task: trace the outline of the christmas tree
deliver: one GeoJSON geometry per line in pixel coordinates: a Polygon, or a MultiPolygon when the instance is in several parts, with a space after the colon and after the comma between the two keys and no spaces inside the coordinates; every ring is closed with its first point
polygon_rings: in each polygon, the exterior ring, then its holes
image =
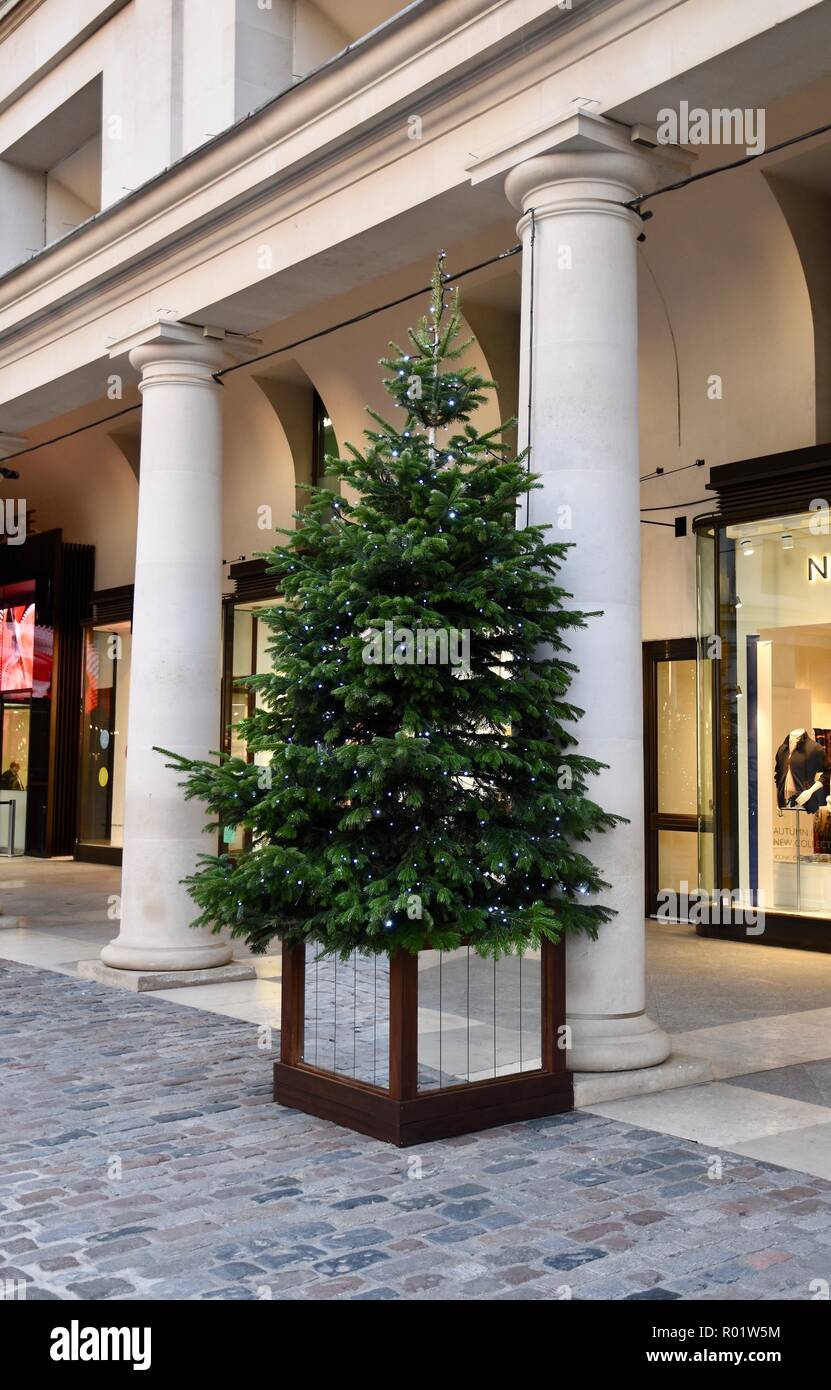
{"type": "Polygon", "coordinates": [[[269,626],[272,671],[249,678],[262,707],[237,727],[251,752],[270,759],[265,767],[219,754],[216,761],[192,760],[168,753],[189,797],[205,802],[220,826],[249,829],[252,848],[236,855],[203,856],[187,886],[200,911],[195,925],[229,930],[259,953],[277,935],[288,943],[310,942],[322,953],[448,950],[468,941],[481,955],[497,956],[580,930],[591,935],[614,914],[594,896],[607,887],[578,845],[617,822],[587,797],[587,781],[599,765],[579,755],[570,727],[579,713],[566,699],[573,672],[565,637],[587,619],[563,605],[569,596],[556,582],[568,545],[547,543],[543,527],[515,527],[517,504],[539,482],[503,442],[503,428],[480,433],[471,419],[493,384],[459,361],[468,344],[460,341],[459,295],[447,291],[442,257],[434,273],[430,312],[409,334],[409,352],[395,347],[381,362],[400,426],[374,414],[363,453],[350,445],[348,459],[327,458],[327,472],[349,486],[346,496],[315,488],[293,531],[266,557],[283,599],[260,615],[269,626]]]}

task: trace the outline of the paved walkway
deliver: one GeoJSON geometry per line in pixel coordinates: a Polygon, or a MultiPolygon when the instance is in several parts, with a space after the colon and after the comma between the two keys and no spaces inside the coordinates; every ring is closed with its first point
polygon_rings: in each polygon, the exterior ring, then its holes
{"type": "Polygon", "coordinates": [[[146,995],[137,996],[28,966],[0,962],[0,1134],[0,1287],[25,1289],[28,1298],[383,1299],[813,1299],[831,1277],[831,1183],[583,1111],[400,1152],[271,1103],[271,1040],[248,1023],[146,995]]]}
{"type": "MultiPolygon", "coordinates": [[[[650,1012],[673,1036],[674,1050],[709,1061],[718,1082],[617,1101],[593,1108],[597,1114],[789,1167],[815,1177],[831,1178],[831,956],[701,939],[689,927],[648,924],[648,1003],[650,1012]]],[[[0,931],[0,956],[75,977],[79,960],[97,958],[101,948],[117,931],[118,870],[94,865],[23,859],[0,864],[0,905],[6,913],[23,916],[23,928],[0,931]]],[[[257,980],[166,991],[154,997],[249,1024],[252,1036],[258,1027],[280,1028],[280,958],[276,956],[257,961],[257,980]]]]}

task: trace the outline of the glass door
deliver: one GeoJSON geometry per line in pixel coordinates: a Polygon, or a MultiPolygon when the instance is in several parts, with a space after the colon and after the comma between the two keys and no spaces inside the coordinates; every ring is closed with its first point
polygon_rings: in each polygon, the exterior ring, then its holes
{"type": "MultiPolygon", "coordinates": [[[[225,672],[223,748],[225,752],[253,764],[265,766],[271,761],[268,753],[253,754],[241,738],[235,725],[250,716],[261,703],[260,697],[247,682],[247,678],[271,670],[271,660],[269,654],[270,630],[260,615],[262,610],[273,607],[278,600],[268,599],[227,605],[225,611],[225,672]]],[[[229,825],[223,829],[221,851],[233,854],[251,847],[251,833],[229,825]]]]}
{"type": "Polygon", "coordinates": [[[28,581],[20,584],[4,586],[0,591],[0,856],[24,855],[26,846],[31,732],[32,697],[40,674],[36,658],[34,582],[28,581]]]}
{"type": "Polygon", "coordinates": [[[30,699],[2,697],[0,701],[2,720],[0,727],[0,760],[3,770],[0,776],[0,855],[21,855],[25,852],[31,704],[30,699]]]}
{"type": "Polygon", "coordinates": [[[125,621],[86,628],[84,639],[83,691],[78,832],[78,848],[94,851],[96,857],[118,862],[123,845],[127,733],[130,681],[131,623],[125,621]]]}
{"type": "Polygon", "coordinates": [[[698,832],[697,719],[698,707],[695,638],[644,644],[644,699],[646,851],[646,913],[653,916],[661,905],[662,915],[677,916],[671,904],[698,887],[698,832]]]}

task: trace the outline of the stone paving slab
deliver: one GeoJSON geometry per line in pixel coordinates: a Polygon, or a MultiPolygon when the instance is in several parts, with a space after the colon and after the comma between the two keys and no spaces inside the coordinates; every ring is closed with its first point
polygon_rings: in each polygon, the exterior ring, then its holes
{"type": "Polygon", "coordinates": [[[557,1300],[814,1299],[821,1280],[831,1280],[831,1182],[583,1111],[400,1151],[271,1103],[271,1070],[278,1039],[253,1025],[146,996],[0,961],[0,1292],[37,1299],[557,1300]]]}

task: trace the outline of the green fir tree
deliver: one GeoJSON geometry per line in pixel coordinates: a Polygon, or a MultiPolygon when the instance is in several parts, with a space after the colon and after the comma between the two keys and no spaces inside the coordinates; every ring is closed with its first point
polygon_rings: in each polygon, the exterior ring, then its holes
{"type": "Polygon", "coordinates": [[[327,473],[346,483],[346,497],[318,487],[287,538],[267,556],[283,599],[260,615],[269,627],[272,671],[249,679],[263,706],[237,727],[251,751],[271,758],[265,767],[217,754],[217,761],[190,760],[168,752],[188,796],[205,802],[220,826],[251,831],[250,851],[203,857],[187,886],[199,909],[196,925],[228,929],[258,953],[276,936],[329,953],[449,950],[467,941],[482,955],[496,956],[577,930],[593,935],[614,914],[595,900],[606,886],[578,845],[617,822],[587,796],[587,781],[599,765],[579,755],[570,727],[579,713],[567,699],[572,675],[565,635],[585,622],[556,580],[568,546],[546,542],[544,527],[515,528],[517,502],[540,483],[502,441],[504,428],[480,432],[470,420],[494,384],[458,362],[462,354],[458,294],[447,292],[442,257],[434,274],[430,313],[409,334],[409,352],[392,345],[385,384],[399,412],[399,428],[373,413],[364,453],[349,445],[349,459],[327,459],[327,473]]]}

